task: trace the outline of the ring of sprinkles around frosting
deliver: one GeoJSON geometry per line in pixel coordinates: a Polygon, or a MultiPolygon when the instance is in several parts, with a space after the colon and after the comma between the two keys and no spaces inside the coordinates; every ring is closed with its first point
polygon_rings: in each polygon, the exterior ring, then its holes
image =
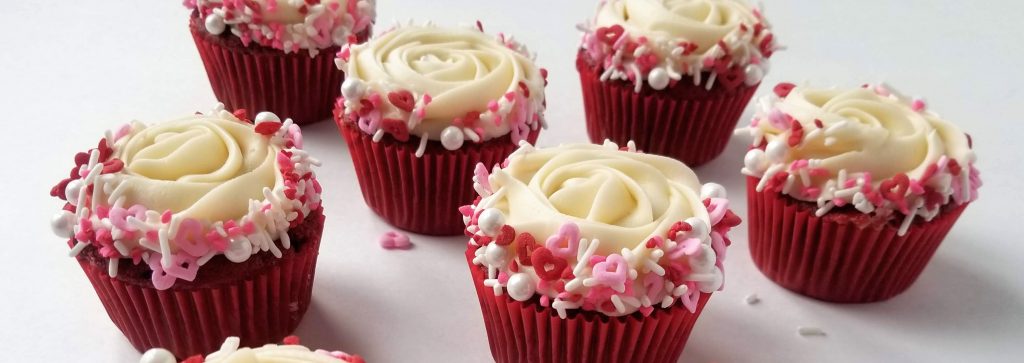
{"type": "Polygon", "coordinates": [[[311,168],[320,162],[302,150],[302,134],[289,118],[283,122],[273,113],[263,112],[256,116],[254,124],[246,119],[244,111],[228,112],[219,104],[212,112],[149,126],[134,122],[106,134],[94,149],[76,155],[71,175],[52,189],[50,194],[67,202],[64,209],[52,218],[53,231],[59,236],[74,241],[70,256],[75,257],[87,246],[95,246],[100,256],[109,259],[109,275],[115,278],[120,260],[126,259],[135,264],[146,263],[152,270],[152,284],[159,290],[169,289],[179,279],[193,282],[199,268],[217,255],[223,255],[232,262],[242,263],[258,252],[268,252],[281,258],[281,249],[291,248],[288,229],[303,223],[305,216],[320,209],[321,188],[311,168]]]}
{"type": "Polygon", "coordinates": [[[753,136],[753,148],[746,154],[743,174],[761,179],[755,190],[782,193],[799,200],[817,203],[817,216],[823,216],[834,208],[849,206],[886,222],[894,218],[903,218],[898,231],[904,236],[916,216],[930,222],[948,203],[963,204],[975,200],[981,183],[969,137],[957,127],[926,110],[925,101],[910,99],[884,85],[867,85],[852,89],[818,89],[783,83],[775,87],[774,92],[759,101],[759,107],[749,127],[741,130],[753,136]]]}
{"type": "Polygon", "coordinates": [[[781,48],[777,43],[768,23],[759,9],[742,0],[601,0],[595,18],[579,27],[583,34],[581,47],[603,70],[601,81],[622,80],[633,83],[635,91],[639,93],[645,83],[655,90],[662,90],[682,80],[684,75],[691,77],[694,85],[704,84],[708,91],[718,82],[731,90],[742,84],[752,86],[760,83],[769,68],[768,57],[781,48]]]}
{"type": "Polygon", "coordinates": [[[428,24],[399,26],[363,44],[350,44],[343,47],[336,61],[338,66],[346,75],[336,109],[339,118],[357,126],[377,142],[387,134],[399,141],[408,141],[411,135],[421,138],[417,156],[422,156],[428,140],[440,141],[447,150],[457,150],[467,143],[480,143],[509,134],[514,144],[526,139],[530,132],[544,126],[546,70],[536,67],[533,57],[525,47],[510,37],[500,33],[495,37],[487,36],[478,21],[475,28],[449,29],[428,24]]]}
{"type": "Polygon", "coordinates": [[[312,57],[322,49],[356,42],[356,35],[370,29],[376,17],[375,0],[185,0],[184,4],[186,8],[196,11],[203,20],[206,31],[214,35],[219,35],[227,31],[236,36],[247,46],[252,42],[288,53],[307,49],[312,57]]]}
{"type": "Polygon", "coordinates": [[[670,158],[636,152],[631,142],[625,149],[607,140],[604,145],[578,144],[538,150],[524,141],[504,164],[489,173],[483,165],[477,166],[474,186],[480,196],[472,205],[461,208],[471,249],[475,248],[474,264],[486,269],[485,286],[493,288],[495,295],[507,293],[513,300],[526,301],[538,296],[540,305],[555,309],[563,319],[572,308],[598,312],[610,316],[621,316],[638,312],[648,317],[656,307],[667,308],[679,301],[692,313],[701,294],[720,290],[723,285],[723,261],[729,244],[728,231],[741,220],[729,210],[724,188],[712,182],[701,186],[695,174],[683,164],[670,158]]]}
{"type": "MultiPolygon", "coordinates": [[[[199,355],[188,358],[181,363],[282,363],[286,362],[299,363],[365,363],[364,359],[357,355],[352,355],[339,351],[313,350],[301,345],[298,338],[294,336],[285,337],[282,345],[268,344],[261,347],[250,348],[242,347],[238,337],[228,337],[219,350],[204,357],[199,355]]],[[[171,352],[160,348],[153,348],[144,353],[140,359],[139,363],[177,363],[178,361],[171,352]]]]}

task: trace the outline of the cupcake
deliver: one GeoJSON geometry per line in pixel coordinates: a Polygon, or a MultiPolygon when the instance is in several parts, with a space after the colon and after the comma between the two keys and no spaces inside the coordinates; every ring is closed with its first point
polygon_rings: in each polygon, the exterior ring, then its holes
{"type": "Polygon", "coordinates": [[[308,307],[324,218],[320,198],[321,187],[310,168],[320,163],[303,151],[299,127],[268,112],[257,114],[255,126],[240,112],[233,114],[219,106],[212,111],[150,126],[135,121],[106,133],[95,148],[75,155],[70,175],[51,190],[51,195],[65,202],[51,222],[55,233],[68,241],[71,256],[77,259],[114,324],[121,330],[138,351],[160,346],[181,357],[213,351],[228,336],[238,336],[246,346],[279,341],[294,330],[308,307]]]}
{"type": "Polygon", "coordinates": [[[631,140],[643,151],[673,157],[694,168],[717,157],[724,149],[743,111],[769,68],[768,58],[779,48],[767,22],[759,10],[743,0],[602,0],[594,20],[579,27],[584,33],[576,64],[581,79],[588,132],[591,142],[598,143],[608,139],[621,144],[631,140]]]}
{"type": "Polygon", "coordinates": [[[230,109],[266,110],[294,120],[297,124],[305,124],[330,118],[332,105],[344,76],[333,68],[333,58],[343,44],[366,41],[370,35],[375,16],[375,0],[319,0],[315,1],[287,0],[185,0],[184,5],[191,10],[190,29],[216,97],[230,109]]]}
{"type": "Polygon", "coordinates": [[[396,227],[417,233],[435,235],[458,235],[465,228],[457,209],[473,201],[472,178],[479,163],[483,172],[506,158],[520,141],[534,142],[544,122],[546,71],[537,67],[526,48],[504,34],[492,37],[485,34],[478,22],[476,28],[461,29],[408,25],[391,30],[364,44],[345,46],[339,55],[338,65],[347,75],[335,108],[335,120],[348,146],[365,202],[382,218],[396,227]]]}
{"type": "Polygon", "coordinates": [[[672,158],[636,152],[632,143],[621,149],[611,141],[601,145],[577,144],[537,150],[526,142],[499,167],[477,174],[475,186],[481,197],[462,209],[469,239],[466,255],[481,306],[492,354],[496,362],[676,362],[696,321],[712,293],[723,287],[723,260],[730,241],[726,233],[741,222],[730,210],[723,187],[712,183],[701,185],[692,170],[672,158]]]}
{"type": "MultiPolygon", "coordinates": [[[[302,363],[366,363],[359,355],[352,355],[339,351],[313,350],[301,345],[297,337],[290,336],[285,338],[283,345],[269,344],[254,348],[242,347],[239,337],[228,337],[219,350],[206,356],[197,355],[180,362],[185,363],[264,363],[279,362],[302,363]]],[[[179,362],[170,351],[160,348],[154,348],[147,351],[141,358],[139,363],[175,363],[179,362]]]]}
{"type": "Polygon", "coordinates": [[[769,279],[794,292],[825,301],[854,303],[882,301],[902,293],[915,281],[967,205],[976,199],[980,181],[970,137],[952,124],[926,110],[924,101],[907,98],[883,85],[848,89],[818,89],[783,83],[775,87],[774,92],[759,103],[760,107],[747,130],[753,138],[753,146],[747,154],[743,171],[748,177],[750,248],[754,262],[769,279]]]}

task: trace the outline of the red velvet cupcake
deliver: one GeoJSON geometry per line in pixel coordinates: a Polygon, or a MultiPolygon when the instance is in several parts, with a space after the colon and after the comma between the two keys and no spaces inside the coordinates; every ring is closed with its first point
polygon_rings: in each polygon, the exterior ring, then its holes
{"type": "Polygon", "coordinates": [[[469,241],[466,256],[481,307],[492,354],[496,362],[673,362],[678,360],[695,323],[712,293],[723,287],[723,262],[729,241],[727,233],[741,221],[729,210],[723,187],[712,183],[701,185],[691,169],[671,158],[636,152],[632,144],[622,149],[610,141],[603,145],[578,144],[538,150],[526,143],[491,173],[481,172],[474,181],[481,198],[462,209],[469,241]]]}
{"type": "Polygon", "coordinates": [[[110,318],[138,351],[161,346],[180,358],[212,351],[228,336],[238,336],[246,346],[279,341],[293,331],[308,308],[324,219],[320,199],[320,187],[311,168],[319,163],[303,151],[301,133],[291,120],[283,121],[268,111],[257,115],[255,127],[241,112],[234,115],[220,107],[208,114],[200,114],[150,126],[134,122],[106,134],[96,148],[76,155],[71,177],[56,185],[50,194],[67,202],[53,220],[54,231],[68,242],[71,251],[95,289],[110,318]]]}
{"type": "Polygon", "coordinates": [[[643,151],[673,157],[694,168],[717,157],[724,149],[743,111],[768,69],[768,59],[779,48],[767,22],[759,10],[743,0],[708,1],[704,0],[673,1],[661,0],[604,0],[592,21],[580,27],[584,34],[576,65],[580,74],[589,138],[596,144],[608,139],[618,143],[632,141],[643,151]]]}
{"type": "Polygon", "coordinates": [[[370,35],[375,16],[375,0],[326,0],[311,2],[253,0],[236,2],[215,0],[185,0],[185,6],[193,11],[190,20],[190,29],[216,97],[230,109],[268,110],[302,125],[330,118],[332,105],[344,76],[335,69],[333,60],[341,45],[365,41],[370,35]]]}
{"type": "Polygon", "coordinates": [[[848,89],[818,89],[781,84],[764,101],[748,129],[755,142],[746,156],[743,172],[748,178],[750,249],[755,263],[771,280],[795,292],[825,301],[857,303],[885,300],[904,292],[918,277],[966,206],[976,198],[980,181],[970,138],[954,125],[927,111],[923,101],[905,98],[883,85],[848,89]]]}
{"type": "Polygon", "coordinates": [[[398,27],[366,43],[344,47],[337,64],[348,75],[335,109],[335,120],[348,146],[365,201],[375,212],[392,225],[416,233],[435,235],[457,235],[465,228],[456,209],[474,200],[472,178],[477,164],[488,169],[506,158],[521,141],[534,142],[544,124],[546,72],[536,66],[525,47],[503,35],[492,37],[484,34],[482,26],[470,29],[446,29],[428,25],[398,27]]]}

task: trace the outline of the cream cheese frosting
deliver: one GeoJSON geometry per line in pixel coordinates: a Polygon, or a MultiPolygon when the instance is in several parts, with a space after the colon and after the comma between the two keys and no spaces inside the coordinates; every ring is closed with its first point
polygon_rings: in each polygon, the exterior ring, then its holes
{"type": "Polygon", "coordinates": [[[404,142],[410,134],[425,140],[439,141],[450,150],[457,149],[467,142],[482,142],[512,133],[513,141],[517,143],[543,124],[545,71],[537,67],[528,51],[513,39],[502,34],[494,38],[484,33],[481,26],[470,29],[451,29],[428,25],[409,25],[390,30],[366,43],[343,48],[337,64],[346,74],[339,106],[347,119],[378,140],[386,133],[404,142]]]}
{"type": "Polygon", "coordinates": [[[975,200],[981,181],[973,165],[976,158],[968,136],[953,124],[926,110],[924,102],[903,96],[884,85],[845,89],[822,89],[781,84],[775,93],[760,101],[760,108],[747,131],[754,137],[754,148],[748,152],[743,172],[761,179],[756,190],[777,190],[799,200],[818,203],[820,216],[837,206],[851,205],[861,212],[888,218],[896,211],[905,216],[899,233],[905,233],[915,215],[929,221],[940,212],[941,206],[950,203],[962,204],[975,200]]]}
{"type": "Polygon", "coordinates": [[[634,83],[637,91],[645,84],[658,91],[682,79],[684,75],[690,76],[695,85],[703,83],[710,90],[717,80],[732,89],[741,83],[751,86],[758,84],[768,70],[768,58],[779,48],[767,22],[762,18],[761,11],[743,0],[603,0],[600,4],[593,20],[579,28],[584,32],[582,47],[604,70],[601,80],[626,80],[634,83]],[[705,82],[702,75],[705,71],[711,75],[705,82]]]}
{"type": "MultiPolygon", "coordinates": [[[[229,336],[218,351],[208,355],[200,362],[209,363],[335,363],[346,362],[350,363],[363,362],[362,358],[338,351],[330,352],[323,350],[312,350],[296,343],[282,345],[270,344],[253,348],[241,347],[239,338],[229,336]]],[[[140,363],[177,363],[175,357],[167,350],[156,348],[147,351],[140,359],[140,363]]]]}
{"type": "Polygon", "coordinates": [[[314,1],[294,0],[187,0],[183,3],[187,8],[197,11],[203,21],[204,27],[210,34],[218,35],[227,31],[240,38],[247,46],[252,40],[261,45],[285,51],[286,53],[297,52],[301,49],[308,49],[312,57],[320,50],[353,42],[357,34],[368,33],[375,19],[376,14],[375,5],[376,0],[320,0],[314,1]]]}
{"type": "Polygon", "coordinates": [[[101,255],[109,259],[110,276],[116,276],[120,259],[127,259],[136,264],[144,262],[153,269],[153,285],[159,289],[169,289],[177,279],[193,280],[199,267],[218,254],[233,262],[244,262],[254,254],[265,251],[281,257],[281,248],[290,248],[288,228],[320,208],[320,187],[311,169],[320,162],[303,152],[301,132],[290,119],[283,122],[274,114],[265,112],[256,116],[256,126],[219,107],[207,114],[199,114],[150,126],[135,121],[105,135],[96,149],[78,155],[72,177],[63,181],[50,193],[67,201],[69,207],[52,218],[55,234],[74,240],[73,257],[88,246],[95,246],[101,255]]]}
{"type": "Polygon", "coordinates": [[[593,310],[612,316],[628,315],[639,310],[649,315],[654,306],[668,307],[680,299],[691,309],[700,293],[709,293],[722,288],[722,265],[728,240],[725,233],[740,221],[729,211],[724,189],[716,184],[701,185],[693,171],[674,159],[635,152],[631,144],[625,151],[610,141],[603,145],[576,144],[537,150],[525,142],[504,164],[489,173],[479,165],[475,179],[480,200],[462,210],[471,236],[470,247],[477,248],[474,263],[488,268],[489,279],[485,283],[501,295],[503,287],[515,300],[524,301],[538,294],[562,315],[569,309],[593,310]]]}

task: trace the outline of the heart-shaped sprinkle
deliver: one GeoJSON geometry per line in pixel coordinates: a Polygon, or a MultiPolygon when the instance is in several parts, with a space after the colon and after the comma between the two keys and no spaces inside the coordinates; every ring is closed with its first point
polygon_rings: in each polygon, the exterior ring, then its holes
{"type": "Polygon", "coordinates": [[[895,202],[898,202],[903,200],[909,187],[909,179],[905,173],[899,173],[891,179],[885,180],[881,183],[879,188],[882,195],[885,199],[895,202]]]}
{"type": "Polygon", "coordinates": [[[379,243],[382,248],[390,250],[397,249],[410,249],[412,245],[408,236],[402,233],[395,231],[390,231],[383,234],[379,239],[379,243]]]}
{"type": "Polygon", "coordinates": [[[397,91],[391,92],[387,96],[390,103],[397,108],[402,110],[406,112],[412,112],[415,106],[415,100],[411,92],[407,90],[401,90],[397,91]]]}
{"type": "Polygon", "coordinates": [[[733,67],[724,72],[719,72],[717,79],[729,89],[731,90],[736,88],[745,81],[745,73],[738,67],[733,67]]]}
{"type": "Polygon", "coordinates": [[[403,142],[408,141],[410,137],[409,131],[404,121],[396,119],[384,118],[381,123],[381,127],[386,133],[390,134],[397,140],[403,142]]]}
{"type": "Polygon", "coordinates": [[[498,235],[494,241],[497,245],[501,246],[505,246],[509,245],[514,241],[516,234],[514,228],[507,224],[502,226],[498,235]]]}
{"type": "Polygon", "coordinates": [[[531,258],[531,261],[537,275],[544,281],[552,281],[560,278],[564,270],[567,266],[567,262],[563,259],[554,256],[551,251],[546,248],[541,247],[533,251],[531,258]]]}
{"type": "Polygon", "coordinates": [[[774,87],[773,91],[778,97],[783,98],[787,97],[794,87],[795,89],[795,84],[783,82],[778,84],[774,87]]]}
{"type": "Polygon", "coordinates": [[[609,45],[613,45],[617,42],[624,32],[624,28],[620,25],[615,24],[609,27],[601,27],[596,30],[596,34],[599,40],[609,45]]]}
{"type": "Polygon", "coordinates": [[[625,282],[629,275],[629,267],[622,255],[613,254],[607,257],[605,261],[595,264],[592,271],[592,277],[597,284],[609,287],[619,292],[623,292],[625,288],[625,282]]]}
{"type": "Polygon", "coordinates": [[[527,232],[519,234],[516,240],[517,246],[517,257],[521,264],[525,266],[532,266],[532,257],[533,251],[539,248],[533,235],[527,232]]]}

